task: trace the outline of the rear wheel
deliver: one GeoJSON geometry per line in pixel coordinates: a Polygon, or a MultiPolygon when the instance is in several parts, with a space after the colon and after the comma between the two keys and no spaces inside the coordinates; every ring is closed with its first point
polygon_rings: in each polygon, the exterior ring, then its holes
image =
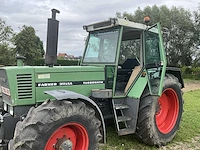
{"type": "Polygon", "coordinates": [[[29,149],[36,150],[58,150],[62,149],[81,150],[87,150],[85,149],[93,150],[98,149],[98,144],[102,137],[99,130],[101,122],[95,117],[95,111],[91,108],[85,105],[83,102],[74,100],[75,101],[62,101],[49,101],[44,103],[36,108],[31,108],[29,112],[23,122],[18,122],[16,126],[14,137],[11,143],[10,147],[13,147],[14,150],[25,150],[29,149]]]}
{"type": "Polygon", "coordinates": [[[158,109],[156,113],[156,124],[159,131],[164,134],[168,134],[172,130],[175,125],[179,115],[179,103],[177,94],[175,90],[171,88],[166,88],[163,92],[161,96],[158,100],[158,109]]]}
{"type": "MultiPolygon", "coordinates": [[[[164,81],[163,87],[163,91],[161,97],[157,98],[159,97],[149,95],[149,91],[146,89],[141,100],[140,105],[138,118],[137,125],[137,129],[136,134],[139,139],[145,143],[149,145],[153,145],[160,146],[165,145],[173,139],[176,133],[179,128],[179,125],[181,120],[183,109],[183,104],[181,86],[177,78],[172,75],[167,74],[164,81]]],[[[155,83],[154,89],[158,87],[155,83]]]]}

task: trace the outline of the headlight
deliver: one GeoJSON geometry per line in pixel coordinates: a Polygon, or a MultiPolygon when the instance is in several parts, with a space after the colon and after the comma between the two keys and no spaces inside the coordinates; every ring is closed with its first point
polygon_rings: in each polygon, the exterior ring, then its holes
{"type": "Polygon", "coordinates": [[[8,107],[6,103],[4,103],[4,110],[7,111],[8,107]]]}
{"type": "Polygon", "coordinates": [[[9,108],[9,112],[13,117],[14,113],[14,109],[11,105],[9,108]]]}
{"type": "Polygon", "coordinates": [[[12,96],[10,94],[10,89],[9,89],[5,87],[1,86],[1,92],[8,96],[12,96]]]}

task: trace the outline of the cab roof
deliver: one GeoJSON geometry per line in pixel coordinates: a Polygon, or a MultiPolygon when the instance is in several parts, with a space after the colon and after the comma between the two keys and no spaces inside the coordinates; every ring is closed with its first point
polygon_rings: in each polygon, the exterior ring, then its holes
{"type": "Polygon", "coordinates": [[[110,18],[109,20],[105,21],[92,24],[83,26],[83,29],[87,31],[87,32],[94,31],[102,29],[104,29],[116,26],[122,26],[129,27],[141,30],[145,30],[147,27],[147,26],[143,24],[130,21],[125,18],[126,19],[114,18],[110,18]]]}

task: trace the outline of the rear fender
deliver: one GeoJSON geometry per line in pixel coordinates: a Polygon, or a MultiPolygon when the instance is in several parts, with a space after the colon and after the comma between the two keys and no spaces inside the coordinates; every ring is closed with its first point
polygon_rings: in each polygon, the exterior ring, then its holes
{"type": "Polygon", "coordinates": [[[181,72],[180,68],[174,67],[167,67],[166,69],[166,73],[171,74],[178,78],[179,82],[180,82],[182,87],[180,88],[184,88],[184,84],[181,72]]]}
{"type": "Polygon", "coordinates": [[[106,143],[106,135],[105,124],[103,116],[101,111],[97,104],[92,100],[89,98],[81,94],[74,92],[66,90],[52,90],[48,91],[44,91],[44,93],[52,96],[57,100],[69,99],[74,100],[74,99],[78,99],[82,101],[93,108],[95,111],[97,115],[97,116],[101,121],[103,131],[101,131],[103,136],[103,143],[106,143]]]}

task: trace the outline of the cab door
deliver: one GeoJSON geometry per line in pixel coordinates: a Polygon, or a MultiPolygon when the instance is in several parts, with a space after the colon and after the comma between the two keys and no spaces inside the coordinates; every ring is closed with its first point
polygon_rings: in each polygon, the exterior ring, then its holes
{"type": "Polygon", "coordinates": [[[144,66],[147,72],[148,78],[148,82],[150,93],[153,95],[158,95],[160,96],[162,92],[163,84],[166,68],[167,63],[166,60],[165,52],[164,50],[162,37],[161,32],[161,28],[159,23],[158,23],[154,25],[148,28],[148,29],[144,31],[144,41],[143,45],[144,49],[144,66]]]}

